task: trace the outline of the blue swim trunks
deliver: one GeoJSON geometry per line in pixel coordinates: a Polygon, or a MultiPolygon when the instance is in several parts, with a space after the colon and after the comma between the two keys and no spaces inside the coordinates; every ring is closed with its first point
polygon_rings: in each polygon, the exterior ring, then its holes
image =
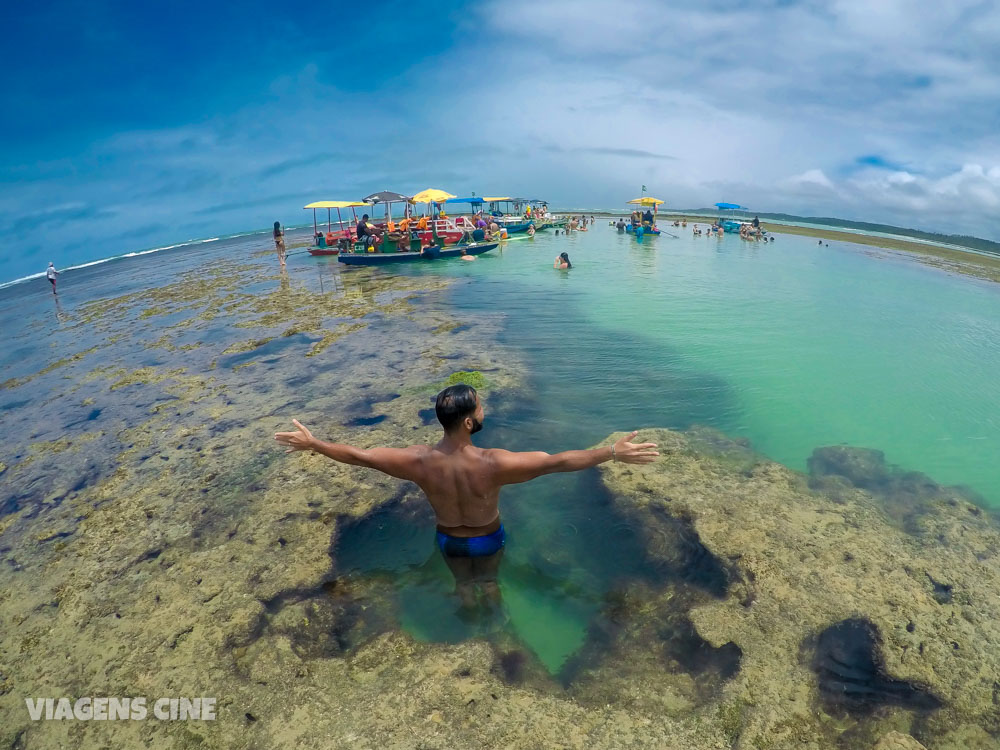
{"type": "Polygon", "coordinates": [[[485,535],[473,537],[456,537],[437,531],[436,535],[437,543],[443,554],[453,557],[479,557],[493,555],[504,547],[506,538],[504,528],[502,524],[495,532],[485,535]]]}

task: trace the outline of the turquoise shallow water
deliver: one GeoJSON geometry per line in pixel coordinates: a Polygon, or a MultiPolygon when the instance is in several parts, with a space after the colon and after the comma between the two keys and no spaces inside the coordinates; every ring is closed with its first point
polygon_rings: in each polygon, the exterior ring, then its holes
{"type": "Polygon", "coordinates": [[[477,280],[454,296],[458,309],[492,307],[508,317],[508,343],[524,349],[532,363],[544,419],[585,428],[570,430],[581,438],[601,437],[610,430],[661,424],[683,427],[696,420],[750,439],[759,452],[801,470],[814,447],[841,443],[883,449],[889,462],[928,474],[941,483],[968,485],[994,506],[1000,506],[1000,471],[993,460],[1000,448],[1000,289],[994,284],[938,271],[903,257],[841,242],[821,247],[810,238],[782,235],[768,245],[743,242],[731,234],[720,240],[690,236],[690,227],[676,239],[664,236],[640,244],[599,222],[589,233],[513,242],[502,254],[459,269],[477,280]],[[575,267],[566,273],[550,269],[553,256],[567,250],[575,267]]]}
{"type": "MultiPolygon", "coordinates": [[[[807,238],[780,235],[768,245],[682,234],[638,242],[599,222],[588,232],[515,241],[474,263],[401,269],[400,273],[461,275],[469,278],[447,300],[453,313],[493,311],[505,318],[505,344],[519,350],[530,365],[529,390],[515,401],[489,404],[480,444],[516,449],[553,451],[593,445],[613,431],[653,426],[681,428],[703,423],[749,439],[760,452],[802,471],[815,447],[841,443],[884,450],[889,463],[924,472],[941,483],[968,485],[990,505],[1000,506],[1000,472],[994,459],[999,449],[1000,289],[992,284],[926,267],[909,258],[842,243],[822,247],[807,238]],[[556,253],[567,251],[575,265],[569,272],[551,269],[556,253]]],[[[512,535],[499,576],[511,628],[555,674],[585,642],[589,629],[600,623],[602,603],[627,581],[648,576],[661,580],[670,572],[651,570],[635,539],[636,530],[613,516],[592,471],[576,476],[552,476],[503,490],[501,509],[512,535]]],[[[473,633],[450,615],[448,570],[411,531],[384,532],[394,539],[411,538],[416,546],[409,573],[398,579],[404,623],[418,636],[449,641],[473,633]]],[[[362,554],[374,555],[382,539],[366,545],[361,534],[362,554]]]]}

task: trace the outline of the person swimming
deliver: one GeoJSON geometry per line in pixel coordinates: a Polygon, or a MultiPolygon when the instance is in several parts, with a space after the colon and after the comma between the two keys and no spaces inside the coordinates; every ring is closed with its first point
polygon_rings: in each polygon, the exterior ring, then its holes
{"type": "Polygon", "coordinates": [[[651,464],[658,456],[655,443],[631,443],[638,433],[634,430],[609,446],[586,450],[573,450],[552,454],[540,451],[524,452],[477,448],[471,438],[484,427],[485,411],[475,388],[459,383],[437,393],[434,411],[445,433],[435,445],[414,445],[404,448],[378,447],[367,449],[319,440],[298,420],[292,419],[296,431],[275,433],[274,438],[287,452],[305,451],[320,454],[340,463],[374,469],[395,478],[415,483],[424,493],[436,516],[436,543],[456,581],[456,591],[466,604],[470,590],[478,584],[486,595],[498,603],[497,571],[507,539],[498,508],[500,490],[506,485],[522,483],[547,474],[583,470],[610,461],[632,464],[651,464]]]}
{"type": "Polygon", "coordinates": [[[553,267],[560,270],[567,270],[573,267],[568,256],[567,252],[562,252],[555,260],[553,267]]]}

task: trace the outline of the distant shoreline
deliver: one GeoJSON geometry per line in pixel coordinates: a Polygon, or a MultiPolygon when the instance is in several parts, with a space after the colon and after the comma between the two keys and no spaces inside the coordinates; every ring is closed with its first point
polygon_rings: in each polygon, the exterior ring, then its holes
{"type": "MultiPolygon", "coordinates": [[[[846,242],[858,245],[864,245],[913,255],[919,262],[947,271],[962,274],[1000,283],[1000,257],[970,248],[962,249],[932,244],[928,242],[866,234],[860,230],[846,231],[788,224],[779,224],[761,220],[761,227],[774,235],[785,234],[814,237],[825,240],[846,242]]],[[[690,224],[710,224],[716,221],[716,217],[687,214],[678,214],[665,212],[658,215],[660,221],[686,220],[690,224]]],[[[592,215],[596,218],[616,218],[627,214],[627,212],[590,212],[553,210],[554,214],[592,215]]]]}
{"type": "MultiPolygon", "coordinates": [[[[846,231],[793,224],[779,223],[761,220],[762,227],[773,234],[791,234],[871,246],[887,250],[914,254],[919,262],[946,270],[1000,283],[1000,255],[975,249],[935,244],[930,240],[910,240],[903,238],[868,234],[862,229],[846,231]]],[[[245,231],[208,238],[188,240],[184,242],[153,248],[136,250],[105,258],[86,261],[60,269],[62,271],[79,269],[112,261],[195,245],[257,234],[270,235],[271,227],[262,229],[245,231]]],[[[628,215],[628,211],[551,209],[553,214],[568,216],[573,215],[584,215],[607,219],[628,215]]],[[[716,222],[717,216],[664,212],[658,215],[663,220],[686,220],[693,223],[709,224],[716,222]]],[[[23,277],[0,282],[0,290],[45,277],[43,271],[23,277]]],[[[308,229],[311,224],[286,226],[287,231],[308,229]]],[[[730,217],[743,222],[743,217],[730,217]]]]}

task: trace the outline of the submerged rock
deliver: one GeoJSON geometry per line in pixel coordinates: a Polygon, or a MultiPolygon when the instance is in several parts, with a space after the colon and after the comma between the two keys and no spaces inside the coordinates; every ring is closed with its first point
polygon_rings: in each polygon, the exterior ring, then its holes
{"type": "Polygon", "coordinates": [[[853,489],[863,490],[878,499],[883,510],[906,530],[912,533],[920,533],[920,517],[932,511],[935,504],[945,502],[967,506],[971,505],[970,512],[979,513],[984,503],[983,499],[967,488],[942,486],[923,473],[904,470],[886,463],[883,451],[849,446],[828,446],[815,449],[808,461],[811,487],[841,501],[853,489]]]}

